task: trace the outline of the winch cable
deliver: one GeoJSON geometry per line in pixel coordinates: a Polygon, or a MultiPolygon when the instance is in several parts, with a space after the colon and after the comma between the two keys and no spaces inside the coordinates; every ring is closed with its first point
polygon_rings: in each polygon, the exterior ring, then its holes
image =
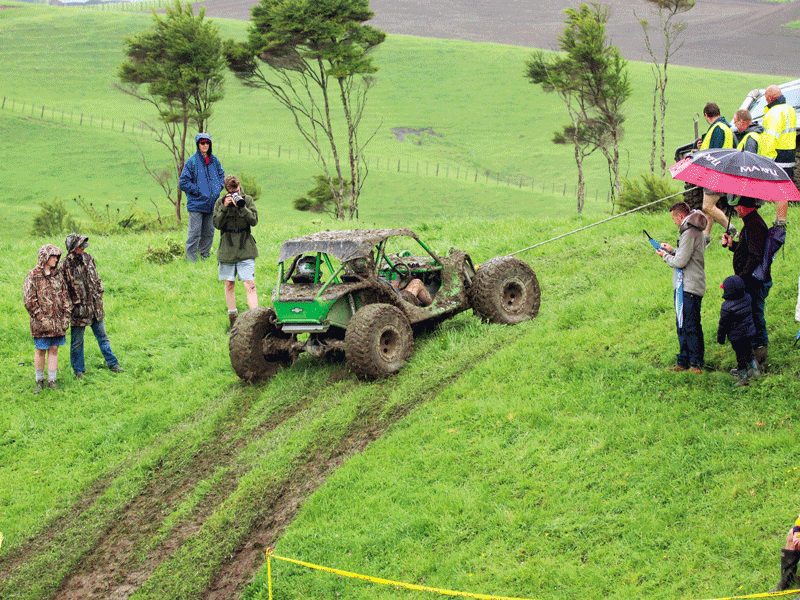
{"type": "Polygon", "coordinates": [[[600,221],[561,235],[508,254],[505,256],[512,256],[532,249],[545,244],[564,238],[568,236],[585,230],[618,218],[649,207],[674,197],[683,195],[685,191],[690,191],[695,189],[699,186],[696,186],[677,193],[654,201],[600,221]]]}

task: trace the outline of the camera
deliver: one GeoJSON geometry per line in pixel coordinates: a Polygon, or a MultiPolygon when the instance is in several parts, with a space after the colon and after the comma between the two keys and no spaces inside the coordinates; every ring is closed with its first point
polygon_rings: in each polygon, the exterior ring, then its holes
{"type": "Polygon", "coordinates": [[[237,192],[232,192],[231,195],[232,198],[238,208],[244,208],[246,203],[244,197],[242,196],[237,192]]]}

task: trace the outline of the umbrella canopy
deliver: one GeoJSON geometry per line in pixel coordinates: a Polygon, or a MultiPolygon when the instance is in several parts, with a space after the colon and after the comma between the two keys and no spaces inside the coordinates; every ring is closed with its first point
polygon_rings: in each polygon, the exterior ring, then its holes
{"type": "Polygon", "coordinates": [[[751,197],[769,201],[791,200],[800,201],[800,191],[782,168],[769,158],[743,150],[731,149],[711,149],[697,152],[668,167],[673,178],[704,187],[718,192],[751,197]]]}

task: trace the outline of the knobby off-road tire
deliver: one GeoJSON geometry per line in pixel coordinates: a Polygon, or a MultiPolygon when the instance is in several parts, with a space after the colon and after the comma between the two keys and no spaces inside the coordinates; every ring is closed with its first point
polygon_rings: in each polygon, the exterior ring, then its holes
{"type": "Polygon", "coordinates": [[[688,204],[691,209],[702,210],[703,200],[703,188],[692,184],[686,183],[683,195],[684,202],[688,204]]]}
{"type": "Polygon", "coordinates": [[[232,367],[238,376],[245,381],[253,381],[266,379],[274,375],[279,369],[291,366],[297,358],[297,354],[274,348],[278,342],[288,340],[291,336],[280,331],[276,326],[276,315],[272,308],[258,307],[240,314],[230,332],[229,343],[229,353],[232,367]]]}
{"type": "Polygon", "coordinates": [[[351,319],[345,332],[345,353],[349,368],[359,377],[367,379],[376,379],[386,377],[396,373],[403,367],[413,351],[413,333],[407,318],[399,308],[388,304],[372,304],[360,308],[351,319]]]}
{"type": "Polygon", "coordinates": [[[498,257],[485,262],[478,269],[470,290],[470,300],[473,311],[484,321],[501,324],[511,325],[532,319],[538,314],[541,300],[539,282],[532,268],[522,260],[512,257],[498,257]]]}

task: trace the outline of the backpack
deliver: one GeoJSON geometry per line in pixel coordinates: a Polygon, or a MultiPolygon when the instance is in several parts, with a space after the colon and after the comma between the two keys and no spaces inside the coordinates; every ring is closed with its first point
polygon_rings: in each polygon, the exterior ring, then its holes
{"type": "Polygon", "coordinates": [[[786,236],[785,228],[773,226],[768,229],[767,234],[762,261],[753,272],[752,276],[759,281],[764,282],[771,280],[771,265],[778,250],[782,247],[785,242],[786,236]]]}

